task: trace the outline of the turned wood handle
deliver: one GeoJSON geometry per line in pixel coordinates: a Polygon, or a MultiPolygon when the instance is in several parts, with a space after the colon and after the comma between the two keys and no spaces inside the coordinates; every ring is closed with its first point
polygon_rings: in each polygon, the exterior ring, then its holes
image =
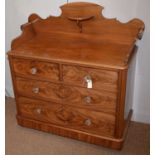
{"type": "Polygon", "coordinates": [[[69,20],[76,21],[80,21],[78,22],[83,21],[84,21],[92,19],[94,16],[89,16],[85,17],[68,17],[69,20]]]}

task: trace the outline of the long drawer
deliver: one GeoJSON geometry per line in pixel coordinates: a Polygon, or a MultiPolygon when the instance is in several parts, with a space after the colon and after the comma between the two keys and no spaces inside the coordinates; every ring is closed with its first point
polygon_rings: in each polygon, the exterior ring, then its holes
{"type": "Polygon", "coordinates": [[[60,77],[58,76],[60,75],[59,70],[59,65],[55,63],[44,62],[40,61],[27,59],[28,60],[23,59],[19,59],[15,58],[13,60],[13,65],[14,71],[17,76],[21,76],[33,78],[42,79],[52,81],[58,81],[60,77]]]}
{"type": "Polygon", "coordinates": [[[68,106],[51,102],[45,102],[37,100],[21,97],[17,98],[19,109],[19,114],[20,116],[48,123],[50,123],[62,126],[92,133],[99,135],[114,136],[115,116],[110,114],[106,114],[102,112],[100,112],[84,109],[79,108],[75,108],[71,106],[68,106]]]}
{"type": "Polygon", "coordinates": [[[116,109],[117,95],[116,93],[107,92],[105,91],[101,91],[77,87],[73,87],[61,84],[57,84],[49,82],[45,82],[27,79],[21,78],[16,78],[17,91],[20,95],[29,97],[33,97],[44,100],[48,101],[52,101],[58,103],[68,104],[81,107],[86,108],[94,109],[99,111],[103,111],[107,113],[115,114],[116,109]]]}
{"type": "Polygon", "coordinates": [[[110,71],[98,69],[94,69],[85,67],[73,66],[67,65],[63,65],[62,69],[63,75],[63,81],[68,84],[84,87],[87,88],[88,86],[89,88],[87,80],[91,81],[92,88],[101,90],[105,90],[113,92],[117,92],[118,78],[118,73],[115,71],[110,71]]]}

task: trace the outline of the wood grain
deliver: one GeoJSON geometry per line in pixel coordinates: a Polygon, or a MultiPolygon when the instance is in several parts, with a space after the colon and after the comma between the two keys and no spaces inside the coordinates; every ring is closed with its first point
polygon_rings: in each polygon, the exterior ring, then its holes
{"type": "Polygon", "coordinates": [[[54,63],[42,62],[38,61],[34,59],[34,60],[17,59],[13,59],[13,61],[14,71],[17,76],[22,76],[32,78],[42,79],[43,77],[46,80],[54,81],[58,81],[59,79],[59,65],[54,63]],[[37,70],[33,73],[33,69],[37,70]]]}
{"type": "Polygon", "coordinates": [[[94,69],[81,67],[75,66],[63,65],[63,79],[64,83],[75,85],[87,88],[87,83],[85,81],[85,76],[90,76],[92,80],[92,86],[94,89],[105,90],[113,92],[117,92],[117,91],[118,73],[113,71],[101,70],[94,69]]]}
{"type": "Polygon", "coordinates": [[[83,109],[78,108],[74,108],[70,106],[67,106],[59,104],[42,102],[41,101],[25,98],[19,98],[18,101],[20,109],[20,114],[21,116],[41,121],[49,123],[51,123],[67,127],[72,128],[83,131],[88,131],[88,132],[96,134],[101,135],[113,136],[114,132],[115,118],[113,115],[110,115],[99,112],[83,109]],[[91,122],[87,124],[87,122],[88,118],[91,122]],[[39,112],[37,111],[40,110],[39,112]]]}
{"type": "Polygon", "coordinates": [[[127,74],[127,70],[122,70],[124,71],[120,71],[119,80],[119,90],[120,90],[118,94],[118,100],[119,104],[117,104],[116,117],[116,123],[117,121],[116,125],[117,123],[116,128],[116,132],[115,134],[117,138],[122,137],[124,132],[125,124],[124,114],[125,112],[125,104],[126,86],[127,74]]]}
{"type": "Polygon", "coordinates": [[[53,102],[66,104],[84,108],[95,109],[93,110],[102,111],[108,113],[115,114],[116,110],[116,108],[117,94],[104,91],[102,92],[97,90],[87,89],[76,87],[69,86],[60,84],[56,84],[48,82],[44,82],[40,81],[32,80],[21,78],[17,78],[16,81],[17,91],[19,95],[30,97],[34,97],[38,99],[47,100],[45,101],[50,101],[52,100],[53,102]],[[34,87],[35,88],[39,88],[39,92],[37,93],[33,92],[34,87]]]}
{"type": "Polygon", "coordinates": [[[64,4],[61,8],[62,12],[59,17],[50,16],[44,20],[38,15],[33,13],[29,17],[27,23],[21,26],[22,34],[17,38],[12,41],[11,49],[8,53],[17,105],[17,118],[19,125],[57,134],[100,145],[118,149],[122,148],[125,137],[126,127],[129,122],[125,120],[124,116],[126,105],[125,101],[127,72],[137,47],[135,44],[137,39],[141,39],[144,31],[144,23],[140,20],[135,18],[126,23],[122,23],[115,19],[108,19],[102,16],[103,7],[97,4],[82,2],[64,4]],[[92,88],[88,88],[88,82],[92,81],[92,88]]]}
{"type": "Polygon", "coordinates": [[[22,44],[26,42],[30,39],[31,39],[35,36],[35,32],[33,28],[32,23],[27,23],[21,26],[22,34],[18,37],[16,37],[16,38],[12,40],[11,44],[11,48],[12,50],[18,47],[20,43],[21,44],[22,44]]]}
{"type": "Polygon", "coordinates": [[[105,67],[118,69],[128,68],[128,58],[132,53],[133,48],[137,38],[140,38],[144,29],[144,23],[138,19],[134,19],[126,23],[122,23],[114,19],[108,19],[101,16],[102,7],[98,5],[90,3],[73,3],[62,6],[62,12],[61,16],[57,17],[50,16],[46,19],[42,19],[37,15],[32,14],[29,18],[29,22],[22,26],[23,33],[20,37],[12,42],[12,50],[15,50],[15,54],[13,51],[9,54],[27,57],[43,58],[47,60],[59,61],[64,62],[70,62],[80,64],[88,64],[86,65],[105,67]],[[82,33],[79,33],[79,28],[75,21],[68,20],[68,17],[79,18],[81,19],[87,16],[95,16],[90,20],[81,22],[82,26],[82,33]]]}

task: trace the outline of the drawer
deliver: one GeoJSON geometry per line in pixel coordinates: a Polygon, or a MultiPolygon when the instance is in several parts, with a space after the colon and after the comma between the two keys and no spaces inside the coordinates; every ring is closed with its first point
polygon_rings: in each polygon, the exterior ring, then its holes
{"type": "Polygon", "coordinates": [[[101,90],[105,90],[113,92],[117,92],[118,74],[118,73],[114,71],[110,71],[98,69],[94,69],[82,67],[78,67],[74,66],[63,65],[63,81],[68,84],[75,85],[87,88],[88,87],[88,83],[87,80],[91,80],[92,82],[92,88],[101,90]]]}
{"type": "Polygon", "coordinates": [[[57,95],[56,90],[58,90],[59,86],[59,85],[49,82],[45,82],[34,80],[27,79],[23,78],[16,77],[16,83],[17,93],[23,96],[34,97],[39,99],[52,100],[54,102],[61,102],[61,98],[57,95]]]}
{"type": "Polygon", "coordinates": [[[58,82],[59,78],[59,65],[54,63],[42,62],[34,60],[18,59],[13,59],[13,65],[15,74],[19,76],[25,76],[23,77],[27,76],[33,78],[48,80],[57,80],[58,82]]]}
{"type": "Polygon", "coordinates": [[[17,90],[19,94],[23,96],[34,97],[39,99],[41,98],[44,100],[51,101],[59,103],[68,104],[75,106],[78,106],[84,108],[90,108],[100,111],[105,111],[103,112],[114,114],[116,110],[117,95],[114,93],[103,91],[96,90],[83,88],[77,87],[73,87],[60,84],[56,84],[48,82],[44,82],[40,81],[30,80],[22,78],[16,78],[17,90]]]}
{"type": "Polygon", "coordinates": [[[115,116],[113,115],[107,114],[100,112],[78,108],[73,108],[75,107],[63,105],[50,102],[44,102],[32,99],[31,99],[20,97],[19,99],[18,97],[19,113],[21,116],[40,121],[54,124],[69,128],[71,128],[92,133],[99,135],[113,136],[114,135],[115,123],[115,116]]]}

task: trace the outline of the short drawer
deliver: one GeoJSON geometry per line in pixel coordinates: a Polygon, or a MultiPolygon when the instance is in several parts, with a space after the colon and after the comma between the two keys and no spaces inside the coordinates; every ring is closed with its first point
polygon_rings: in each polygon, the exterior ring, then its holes
{"type": "Polygon", "coordinates": [[[103,91],[96,90],[70,86],[59,84],[54,84],[54,83],[38,81],[21,78],[16,78],[17,90],[19,95],[30,97],[34,97],[40,99],[40,98],[44,100],[51,101],[59,103],[67,104],[84,108],[88,108],[97,110],[98,111],[103,111],[110,114],[114,114],[116,110],[117,94],[115,93],[103,91]]]}
{"type": "Polygon", "coordinates": [[[57,95],[57,91],[59,87],[59,85],[49,82],[45,82],[41,81],[28,79],[17,77],[16,78],[16,83],[17,93],[23,96],[32,97],[39,98],[37,99],[50,100],[48,101],[52,100],[54,102],[61,102],[61,98],[57,95]]]}
{"type": "Polygon", "coordinates": [[[118,74],[118,73],[114,71],[110,71],[98,69],[87,68],[83,67],[73,66],[63,65],[63,81],[68,84],[75,85],[87,88],[88,87],[88,83],[87,80],[91,80],[92,84],[92,88],[101,90],[105,90],[115,92],[117,92],[118,74]]]}
{"type": "Polygon", "coordinates": [[[18,97],[19,114],[23,117],[25,117],[36,120],[48,123],[50,123],[58,125],[69,128],[77,129],[78,130],[85,131],[89,133],[93,133],[99,135],[113,136],[114,135],[115,123],[115,117],[114,115],[110,115],[100,112],[78,108],[73,108],[75,107],[63,105],[50,102],[44,102],[32,99],[31,99],[20,97],[19,99],[18,97]]]}
{"type": "Polygon", "coordinates": [[[15,74],[19,76],[28,76],[32,78],[42,79],[47,80],[54,80],[58,81],[59,79],[59,65],[55,63],[41,62],[41,61],[25,59],[20,59],[14,58],[13,61],[13,66],[15,74]]]}

